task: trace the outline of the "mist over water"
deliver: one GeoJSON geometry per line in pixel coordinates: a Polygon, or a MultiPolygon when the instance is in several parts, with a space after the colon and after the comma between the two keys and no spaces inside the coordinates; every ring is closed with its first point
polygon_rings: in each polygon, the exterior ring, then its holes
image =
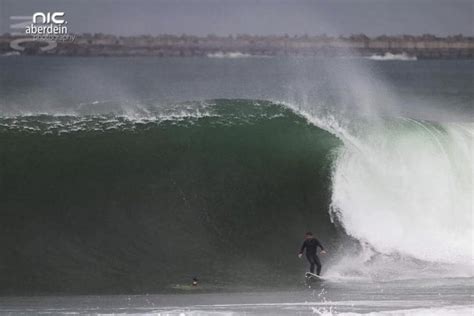
{"type": "Polygon", "coordinates": [[[150,59],[0,58],[4,73],[0,87],[1,195],[8,197],[0,202],[5,216],[2,240],[6,255],[2,257],[3,283],[19,293],[33,286],[35,291],[50,291],[65,279],[75,284],[71,291],[113,291],[118,288],[134,291],[165,288],[196,273],[224,287],[227,274],[235,272],[237,284],[267,284],[273,282],[262,277],[270,265],[280,277],[279,284],[294,284],[304,268],[293,260],[303,231],[314,230],[330,250],[322,273],[335,280],[383,280],[438,277],[472,277],[473,191],[473,63],[469,61],[384,61],[300,58],[220,58],[150,59]],[[45,254],[39,251],[46,244],[54,245],[45,254]]]}
{"type": "Polygon", "coordinates": [[[50,59],[32,57],[27,59],[15,58],[2,58],[1,93],[0,108],[2,115],[61,114],[81,115],[110,113],[141,114],[140,110],[152,109],[157,110],[179,102],[209,100],[218,98],[271,100],[284,101],[311,112],[317,109],[331,111],[343,109],[366,114],[380,113],[390,108],[393,114],[437,121],[470,121],[474,110],[470,101],[473,97],[472,61],[400,61],[378,62],[364,60],[305,58],[246,58],[242,59],[222,58],[166,58],[162,59],[144,58],[65,58],[57,57],[50,59]]]}

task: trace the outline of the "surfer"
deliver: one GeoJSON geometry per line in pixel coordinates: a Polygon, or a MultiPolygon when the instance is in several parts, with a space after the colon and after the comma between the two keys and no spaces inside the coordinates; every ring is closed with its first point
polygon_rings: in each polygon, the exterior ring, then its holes
{"type": "Polygon", "coordinates": [[[299,252],[298,256],[301,260],[301,258],[305,249],[306,249],[306,257],[310,264],[310,272],[314,274],[314,269],[316,264],[317,270],[316,274],[319,276],[320,274],[322,265],[317,255],[317,248],[320,247],[321,249],[321,254],[325,254],[326,252],[323,247],[319,240],[315,238],[311,232],[307,232],[304,237],[304,241],[299,252]]]}

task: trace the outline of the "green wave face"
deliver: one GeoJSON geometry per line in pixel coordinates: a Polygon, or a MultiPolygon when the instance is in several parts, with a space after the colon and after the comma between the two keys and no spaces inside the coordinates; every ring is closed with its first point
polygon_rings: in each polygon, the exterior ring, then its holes
{"type": "Polygon", "coordinates": [[[2,118],[0,122],[0,207],[2,214],[0,225],[0,245],[2,249],[0,282],[2,292],[138,292],[164,290],[173,284],[186,283],[195,275],[209,286],[236,285],[294,284],[305,267],[295,260],[304,230],[312,230],[326,243],[333,243],[338,236],[328,214],[331,197],[331,171],[332,151],[341,144],[338,139],[278,104],[241,100],[215,100],[197,112],[168,115],[161,114],[142,119],[111,116],[64,117],[39,116],[2,118]]]}

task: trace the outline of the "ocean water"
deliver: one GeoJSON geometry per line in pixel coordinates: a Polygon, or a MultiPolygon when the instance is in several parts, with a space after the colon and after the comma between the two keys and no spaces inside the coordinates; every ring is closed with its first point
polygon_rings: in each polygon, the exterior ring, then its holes
{"type": "Polygon", "coordinates": [[[290,58],[237,58],[222,56],[215,58],[116,58],[0,57],[0,314],[70,314],[241,315],[356,315],[369,313],[387,315],[473,315],[473,223],[474,61],[451,61],[290,58]],[[329,252],[322,257],[324,281],[307,286],[303,277],[308,265],[296,257],[304,231],[312,230],[329,252]],[[193,277],[200,279],[197,287],[189,286],[193,277]]]}

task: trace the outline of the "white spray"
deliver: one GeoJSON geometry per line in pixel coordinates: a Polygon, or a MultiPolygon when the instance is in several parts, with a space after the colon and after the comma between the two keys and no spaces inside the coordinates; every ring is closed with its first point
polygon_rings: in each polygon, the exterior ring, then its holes
{"type": "MultiPolygon", "coordinates": [[[[357,255],[343,255],[326,272],[327,276],[391,278],[473,276],[474,231],[473,224],[473,173],[474,123],[438,123],[402,117],[396,106],[404,102],[392,93],[389,86],[372,73],[353,64],[350,71],[329,71],[332,83],[340,95],[337,109],[324,102],[315,103],[305,102],[303,106],[290,106],[316,125],[329,131],[339,137],[345,145],[338,150],[333,172],[331,215],[340,223],[348,234],[361,243],[357,255]]],[[[310,91],[317,96],[318,92],[310,91]]]]}

